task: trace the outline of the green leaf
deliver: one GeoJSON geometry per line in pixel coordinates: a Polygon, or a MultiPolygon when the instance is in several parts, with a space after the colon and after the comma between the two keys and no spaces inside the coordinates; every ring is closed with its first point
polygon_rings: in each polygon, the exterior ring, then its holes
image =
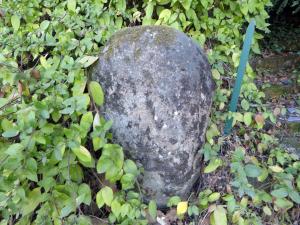
{"type": "Polygon", "coordinates": [[[95,151],[98,151],[102,146],[103,148],[104,143],[102,138],[98,137],[94,137],[92,140],[93,144],[93,147],[95,151]]]}
{"type": "Polygon", "coordinates": [[[214,159],[213,159],[209,162],[208,166],[205,167],[204,172],[205,173],[210,173],[214,171],[220,166],[222,165],[222,160],[218,158],[214,159]]]}
{"type": "Polygon", "coordinates": [[[276,165],[274,166],[269,166],[269,167],[273,172],[278,173],[284,172],[284,168],[283,170],[280,166],[276,165]]]}
{"type": "Polygon", "coordinates": [[[82,161],[86,163],[88,163],[92,162],[92,158],[90,152],[83,146],[78,147],[72,148],[72,150],[77,157],[82,161]]]}
{"type": "Polygon", "coordinates": [[[5,152],[7,155],[12,156],[17,156],[21,154],[22,154],[22,150],[24,150],[24,146],[22,144],[18,143],[10,145],[6,151],[5,152]]]}
{"type": "Polygon", "coordinates": [[[49,69],[50,67],[50,66],[47,61],[47,59],[43,56],[40,57],[40,62],[42,66],[46,69],[49,69]]]}
{"type": "Polygon", "coordinates": [[[93,116],[92,112],[89,112],[85,113],[82,117],[80,122],[80,126],[85,130],[88,131],[90,128],[93,122],[93,116]]]}
{"type": "Polygon", "coordinates": [[[132,174],[128,173],[124,175],[123,175],[121,179],[122,188],[123,190],[127,190],[133,188],[134,186],[135,180],[135,176],[132,174]]]}
{"type": "Polygon", "coordinates": [[[67,0],[67,7],[69,11],[74,12],[76,11],[76,0],[67,0]]]}
{"type": "Polygon", "coordinates": [[[3,120],[2,118],[1,125],[1,126],[4,131],[8,131],[12,129],[13,125],[13,123],[7,119],[5,117],[3,120]]]}
{"type": "Polygon", "coordinates": [[[151,25],[152,23],[152,18],[154,7],[154,2],[148,2],[146,7],[145,10],[145,18],[144,16],[142,25],[151,25]]]}
{"type": "Polygon", "coordinates": [[[216,192],[215,192],[211,194],[210,194],[208,198],[209,203],[210,202],[214,202],[217,201],[220,197],[221,196],[220,193],[216,192]]]}
{"type": "Polygon", "coordinates": [[[278,208],[289,209],[293,207],[293,203],[285,198],[278,198],[277,200],[276,198],[275,204],[278,208]]]}
{"type": "Polygon", "coordinates": [[[112,168],[113,166],[113,161],[108,158],[104,157],[102,157],[98,160],[97,165],[97,167],[96,168],[98,173],[103,173],[112,168]]]}
{"type": "Polygon", "coordinates": [[[120,215],[121,211],[121,206],[119,202],[115,199],[111,204],[111,209],[114,215],[117,217],[120,215]]]}
{"type": "Polygon", "coordinates": [[[149,203],[148,208],[149,213],[152,218],[152,219],[156,220],[157,210],[157,206],[155,201],[151,200],[149,203]]]}
{"type": "Polygon", "coordinates": [[[263,209],[263,211],[266,215],[271,216],[272,214],[272,212],[268,206],[264,206],[263,209]]]}
{"type": "Polygon", "coordinates": [[[104,101],[104,93],[102,89],[102,88],[99,83],[95,81],[91,81],[89,85],[89,87],[90,93],[95,103],[99,106],[103,105],[104,101]]]}
{"type": "Polygon", "coordinates": [[[241,102],[241,105],[243,109],[247,111],[250,107],[249,102],[245,99],[244,98],[241,102]]]}
{"type": "Polygon", "coordinates": [[[129,173],[135,175],[135,176],[138,175],[139,171],[138,173],[138,169],[135,163],[131,160],[127,159],[124,163],[124,169],[125,173],[129,173]]]}
{"type": "Polygon", "coordinates": [[[26,167],[29,171],[36,172],[37,170],[37,163],[35,159],[33,158],[29,158],[27,159],[26,160],[26,167]]]}
{"type": "Polygon", "coordinates": [[[117,10],[121,11],[119,12],[124,12],[126,9],[126,0],[117,0],[116,6],[117,10]]]}
{"type": "Polygon", "coordinates": [[[261,175],[256,179],[260,182],[262,182],[266,180],[269,174],[267,169],[263,168],[265,169],[262,169],[262,172],[261,175]]]}
{"type": "Polygon", "coordinates": [[[260,176],[260,175],[262,172],[262,170],[257,166],[253,164],[247,164],[245,167],[245,171],[247,176],[250,177],[254,177],[252,178],[256,177],[260,176]]]}
{"type": "Polygon", "coordinates": [[[181,200],[182,199],[178,196],[174,196],[172,197],[168,200],[167,205],[169,207],[176,206],[181,200]]]}
{"type": "Polygon", "coordinates": [[[164,20],[165,22],[168,21],[171,15],[171,11],[168,9],[164,9],[164,11],[163,9],[159,15],[159,20],[164,20]]]}
{"type": "Polygon", "coordinates": [[[113,198],[113,191],[110,187],[106,186],[105,187],[101,189],[102,197],[104,201],[105,204],[109,206],[111,206],[111,205],[113,198]]]}
{"type": "Polygon", "coordinates": [[[82,185],[81,183],[78,189],[78,195],[79,195],[76,200],[76,202],[80,204],[83,203],[87,205],[90,205],[91,201],[91,191],[89,185],[88,185],[84,183],[82,185]]]}
{"type": "Polygon", "coordinates": [[[191,210],[193,215],[198,216],[200,212],[199,213],[199,208],[198,207],[194,205],[195,206],[192,206],[191,210]]]}
{"type": "Polygon", "coordinates": [[[2,136],[6,138],[10,138],[15,137],[19,134],[19,131],[14,129],[10,129],[12,130],[8,130],[2,133],[2,136]]]}
{"type": "Polygon", "coordinates": [[[47,20],[43,20],[45,21],[41,22],[40,27],[40,29],[44,31],[49,27],[50,23],[51,22],[47,20]]]}
{"type": "Polygon", "coordinates": [[[294,191],[290,191],[289,194],[289,196],[295,203],[300,204],[300,196],[298,192],[293,190],[294,191]]]}
{"type": "Polygon", "coordinates": [[[99,209],[102,208],[105,203],[102,195],[102,191],[100,190],[96,195],[96,202],[99,209]]]}
{"type": "Polygon", "coordinates": [[[245,124],[248,126],[251,124],[252,120],[252,113],[248,112],[247,111],[244,115],[244,119],[243,119],[245,124]]]}
{"type": "Polygon", "coordinates": [[[54,155],[55,159],[60,160],[58,161],[62,160],[63,156],[65,152],[66,145],[65,144],[61,142],[62,143],[58,143],[55,148],[54,151],[54,155]]]}
{"type": "Polygon", "coordinates": [[[18,31],[18,30],[20,26],[20,17],[16,15],[13,15],[11,18],[11,23],[13,28],[15,32],[18,31]]]}
{"type": "Polygon", "coordinates": [[[185,10],[189,10],[192,2],[192,0],[182,0],[181,3],[185,10]]]}
{"type": "Polygon", "coordinates": [[[227,225],[227,220],[226,211],[223,207],[218,205],[214,211],[212,215],[214,219],[215,223],[215,225],[227,225]]]}
{"type": "Polygon", "coordinates": [[[215,80],[220,80],[221,77],[219,71],[216,69],[212,69],[212,75],[215,80]]]}
{"type": "Polygon", "coordinates": [[[128,215],[129,212],[131,207],[130,204],[126,203],[122,205],[121,210],[121,216],[124,217],[127,215],[128,215]]]}
{"type": "Polygon", "coordinates": [[[42,199],[41,192],[40,193],[40,188],[36,188],[29,192],[29,193],[25,201],[24,200],[24,205],[22,207],[22,215],[25,216],[34,211],[37,206],[41,203],[42,199]]]}
{"type": "Polygon", "coordinates": [[[213,137],[220,135],[220,132],[217,127],[216,124],[211,124],[210,128],[206,131],[206,138],[208,142],[212,145],[213,145],[214,141],[213,142],[213,137]]]}
{"type": "Polygon", "coordinates": [[[86,68],[90,66],[95,62],[97,61],[99,57],[93,56],[85,56],[81,58],[78,62],[82,64],[84,68],[85,67],[86,68]]]}
{"type": "Polygon", "coordinates": [[[283,198],[288,196],[288,192],[286,188],[278,188],[280,189],[273,190],[271,193],[271,195],[277,198],[283,198]]]}
{"type": "Polygon", "coordinates": [[[28,179],[33,181],[38,182],[37,171],[36,173],[37,169],[37,163],[35,159],[33,158],[28,158],[30,159],[26,159],[26,171],[25,169],[24,173],[28,179]]]}
{"type": "Polygon", "coordinates": [[[156,2],[160,5],[165,5],[171,2],[171,0],[156,0],[156,2]]]}

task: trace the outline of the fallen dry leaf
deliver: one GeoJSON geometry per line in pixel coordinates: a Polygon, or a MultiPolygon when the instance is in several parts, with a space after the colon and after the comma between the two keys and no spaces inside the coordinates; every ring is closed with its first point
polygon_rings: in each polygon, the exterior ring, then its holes
{"type": "Polygon", "coordinates": [[[18,81],[18,92],[19,96],[22,96],[23,89],[23,85],[21,81],[18,81]]]}
{"type": "Polygon", "coordinates": [[[32,69],[30,73],[32,77],[36,79],[37,80],[39,80],[41,76],[39,71],[35,69],[32,69]]]}
{"type": "Polygon", "coordinates": [[[262,114],[257,114],[256,113],[255,118],[256,123],[263,125],[265,120],[262,114]]]}

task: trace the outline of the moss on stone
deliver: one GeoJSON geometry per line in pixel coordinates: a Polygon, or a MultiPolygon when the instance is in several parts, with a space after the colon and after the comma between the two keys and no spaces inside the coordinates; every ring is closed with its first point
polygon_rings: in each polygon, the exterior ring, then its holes
{"type": "MultiPolygon", "coordinates": [[[[114,52],[115,49],[123,43],[126,42],[130,42],[132,43],[140,41],[141,37],[143,36],[145,32],[149,31],[149,33],[155,33],[154,39],[154,43],[157,45],[164,45],[172,44],[176,39],[177,32],[175,29],[165,26],[137,26],[135,27],[128,27],[121,30],[117,32],[112,36],[107,44],[108,48],[105,52],[104,55],[106,59],[110,57],[114,52]]],[[[136,60],[141,55],[142,51],[142,49],[136,49],[135,56],[136,60]]]]}

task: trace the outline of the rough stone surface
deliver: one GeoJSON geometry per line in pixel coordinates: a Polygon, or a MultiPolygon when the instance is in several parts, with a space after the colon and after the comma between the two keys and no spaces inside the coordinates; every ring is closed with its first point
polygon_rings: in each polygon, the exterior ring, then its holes
{"type": "Polygon", "coordinates": [[[130,157],[141,163],[145,170],[141,185],[146,192],[145,197],[157,200],[159,206],[164,206],[168,197],[178,195],[187,199],[193,185],[199,176],[199,151],[204,141],[205,133],[211,105],[214,88],[214,84],[211,77],[210,66],[202,50],[185,34],[174,29],[163,26],[143,26],[123,29],[115,34],[101,52],[99,61],[93,72],[92,78],[100,83],[105,91],[106,101],[101,111],[105,118],[113,120],[112,132],[116,143],[122,145],[126,154],[130,157]]]}

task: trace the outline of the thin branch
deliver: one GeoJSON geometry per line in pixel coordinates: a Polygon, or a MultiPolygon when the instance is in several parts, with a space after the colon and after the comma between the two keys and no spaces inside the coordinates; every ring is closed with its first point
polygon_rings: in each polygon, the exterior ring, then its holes
{"type": "Polygon", "coordinates": [[[11,100],[7,103],[1,107],[0,106],[0,111],[7,107],[8,106],[12,104],[20,98],[20,96],[16,97],[11,100]]]}

